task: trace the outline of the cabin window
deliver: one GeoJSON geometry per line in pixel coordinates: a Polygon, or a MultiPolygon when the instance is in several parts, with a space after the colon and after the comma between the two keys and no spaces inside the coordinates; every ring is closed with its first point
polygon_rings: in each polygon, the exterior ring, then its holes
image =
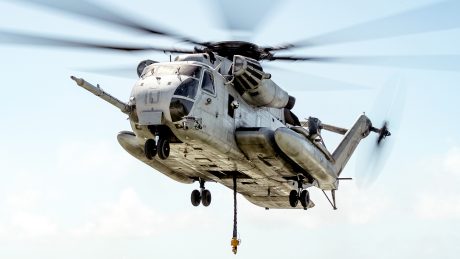
{"type": "Polygon", "coordinates": [[[213,95],[215,94],[215,90],[213,77],[211,73],[209,71],[205,71],[204,74],[202,83],[202,87],[203,91],[204,91],[213,95]]]}
{"type": "Polygon", "coordinates": [[[234,97],[230,95],[228,97],[228,115],[233,118],[234,118],[234,110],[235,110],[232,104],[233,100],[234,102],[234,97]]]}

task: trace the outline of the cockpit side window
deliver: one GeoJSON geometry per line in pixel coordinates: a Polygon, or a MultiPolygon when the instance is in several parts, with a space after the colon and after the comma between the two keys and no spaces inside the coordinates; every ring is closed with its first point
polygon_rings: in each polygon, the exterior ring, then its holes
{"type": "Polygon", "coordinates": [[[215,90],[213,76],[209,71],[205,71],[204,74],[202,84],[202,90],[213,95],[215,94],[215,90]]]}

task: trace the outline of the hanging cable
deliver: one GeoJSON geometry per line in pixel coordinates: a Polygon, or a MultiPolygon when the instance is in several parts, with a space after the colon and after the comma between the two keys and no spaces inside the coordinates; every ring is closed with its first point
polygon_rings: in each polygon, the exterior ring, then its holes
{"type": "Polygon", "coordinates": [[[237,252],[237,247],[239,246],[240,242],[240,241],[237,237],[238,233],[237,232],[237,186],[236,175],[234,175],[233,178],[233,193],[234,207],[234,211],[233,230],[233,234],[231,242],[232,250],[232,251],[235,255],[237,252]]]}

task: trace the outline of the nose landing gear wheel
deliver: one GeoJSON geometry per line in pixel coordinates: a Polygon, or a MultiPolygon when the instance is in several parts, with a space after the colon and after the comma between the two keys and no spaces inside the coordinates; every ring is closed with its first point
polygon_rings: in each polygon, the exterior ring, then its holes
{"type": "Polygon", "coordinates": [[[201,197],[201,201],[202,205],[206,207],[210,205],[211,201],[211,192],[209,190],[205,189],[203,191],[202,189],[201,197]]]}
{"type": "Polygon", "coordinates": [[[144,149],[144,153],[147,159],[152,160],[155,156],[157,153],[157,146],[155,140],[151,139],[149,139],[145,142],[144,149]]]}
{"type": "Polygon", "coordinates": [[[160,158],[160,159],[164,160],[168,158],[170,153],[170,149],[169,140],[164,138],[160,138],[158,142],[158,155],[160,158]]]}
{"type": "Polygon", "coordinates": [[[307,190],[303,190],[301,193],[299,198],[300,200],[301,205],[303,206],[305,210],[307,209],[310,202],[309,192],[307,190]]]}
{"type": "Polygon", "coordinates": [[[299,200],[298,195],[298,191],[296,190],[291,190],[290,194],[289,195],[289,202],[291,206],[292,207],[296,207],[298,203],[299,200]]]}
{"type": "Polygon", "coordinates": [[[191,196],[191,201],[192,205],[196,207],[197,205],[198,207],[201,201],[201,195],[200,191],[195,189],[195,190],[192,191],[191,196]]]}

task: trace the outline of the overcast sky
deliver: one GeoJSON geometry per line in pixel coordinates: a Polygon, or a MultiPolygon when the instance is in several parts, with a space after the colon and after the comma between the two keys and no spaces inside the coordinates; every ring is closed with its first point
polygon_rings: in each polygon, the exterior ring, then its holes
{"type": "MultiPolygon", "coordinates": [[[[366,112],[379,126],[390,106],[388,90],[397,84],[406,92],[404,101],[388,114],[390,123],[400,117],[399,127],[386,144],[394,144],[383,170],[373,185],[360,187],[355,183],[372,173],[355,170],[367,159],[365,150],[376,140],[370,137],[360,146],[342,175],[356,180],[341,183],[337,196],[339,210],[333,211],[321,192],[312,188],[310,194],[317,207],[310,210],[264,210],[239,197],[239,231],[242,241],[237,257],[242,258],[291,258],[295,256],[317,258],[458,258],[460,238],[460,105],[460,60],[460,2],[425,0],[273,1],[246,5],[241,1],[219,4],[213,1],[125,1],[93,0],[129,17],[204,41],[238,39],[250,40],[262,45],[274,45],[311,38],[314,43],[327,45],[293,50],[288,54],[353,56],[366,55],[432,55],[428,57],[399,58],[397,66],[304,63],[296,62],[269,63],[272,79],[297,98],[295,113],[301,118],[317,116],[324,122],[349,128],[361,113],[366,112]],[[426,6],[430,6],[405,18],[391,15],[426,6]],[[230,33],[228,27],[242,29],[230,33]],[[377,38],[378,34],[396,37],[377,38]],[[253,13],[267,13],[253,18],[253,13]]],[[[119,146],[115,135],[122,130],[130,130],[129,122],[124,114],[76,86],[68,77],[75,74],[99,85],[122,100],[128,100],[135,78],[138,61],[148,58],[161,61],[170,60],[166,54],[148,52],[133,54],[0,44],[0,56],[2,115],[0,136],[0,258],[234,258],[229,244],[232,234],[232,191],[215,183],[207,183],[214,197],[210,207],[192,207],[189,194],[198,184],[186,185],[175,182],[133,158],[119,146]],[[120,72],[121,77],[88,71],[132,66],[132,72],[120,72]]],[[[185,46],[177,41],[130,32],[108,24],[15,1],[4,1],[0,2],[0,30],[16,31],[99,41],[127,42],[160,46],[185,46]]],[[[335,148],[339,137],[327,133],[324,140],[329,148],[335,148]]]]}

